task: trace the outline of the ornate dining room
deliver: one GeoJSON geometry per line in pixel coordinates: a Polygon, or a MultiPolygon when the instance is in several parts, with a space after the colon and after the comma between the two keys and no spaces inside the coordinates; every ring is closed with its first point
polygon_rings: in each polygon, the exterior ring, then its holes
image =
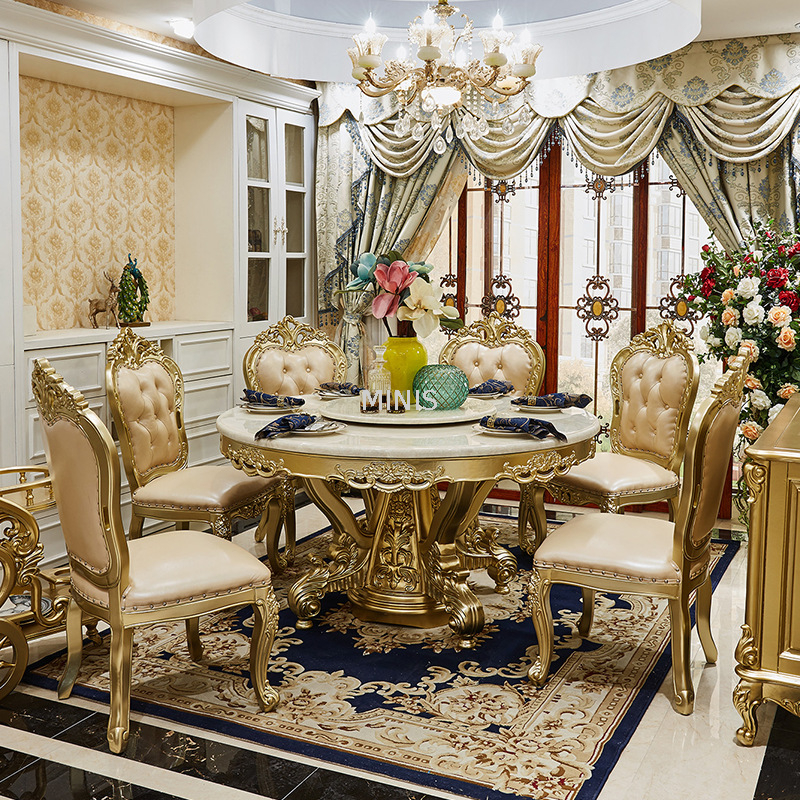
{"type": "Polygon", "coordinates": [[[800,255],[800,6],[793,0],[328,0],[0,0],[0,204],[0,797],[12,800],[508,800],[676,800],[797,800],[800,783],[800,255]]]}

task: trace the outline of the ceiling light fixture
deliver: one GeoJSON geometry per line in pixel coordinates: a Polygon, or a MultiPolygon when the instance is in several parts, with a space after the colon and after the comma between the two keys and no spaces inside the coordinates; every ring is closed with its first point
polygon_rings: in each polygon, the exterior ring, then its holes
{"type": "MultiPolygon", "coordinates": [[[[362,31],[354,36],[355,47],[348,49],[352,64],[352,75],[365,95],[374,98],[395,91],[401,110],[396,130],[402,137],[410,132],[418,141],[425,137],[425,123],[439,133],[445,126],[450,112],[461,107],[467,113],[460,115],[455,132],[459,137],[474,130],[483,135],[489,131],[489,124],[483,111],[484,102],[491,105],[495,119],[499,108],[508,98],[521,93],[536,72],[536,61],[543,48],[533,43],[525,30],[516,42],[514,33],[505,30],[498,12],[491,28],[478,33],[483,46],[483,59],[472,57],[474,22],[465,14],[460,14],[465,23],[459,33],[448,19],[460,11],[445,0],[439,0],[422,15],[414,19],[408,27],[408,38],[422,64],[418,65],[406,58],[405,49],[399,50],[395,58],[382,62],[382,49],[388,38],[378,31],[371,16],[362,31]],[[377,72],[383,64],[383,75],[377,72]]],[[[435,141],[434,149],[441,154],[447,147],[441,134],[435,141]]],[[[450,140],[453,134],[448,126],[446,135],[450,140]]]]}
{"type": "Polygon", "coordinates": [[[195,27],[194,23],[191,19],[185,18],[176,18],[169,20],[169,23],[172,28],[175,35],[183,39],[190,39],[194,36],[195,27]]]}

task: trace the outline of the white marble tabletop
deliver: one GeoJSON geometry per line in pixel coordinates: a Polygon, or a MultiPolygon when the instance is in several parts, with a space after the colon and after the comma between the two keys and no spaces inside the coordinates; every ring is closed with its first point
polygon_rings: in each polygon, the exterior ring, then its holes
{"type": "MultiPolygon", "coordinates": [[[[551,436],[540,440],[525,434],[500,434],[480,431],[475,421],[437,425],[404,424],[404,414],[381,416],[388,424],[357,423],[347,422],[344,428],[331,434],[314,436],[292,433],[269,440],[255,440],[255,433],[278,416],[258,414],[236,407],[223,413],[217,420],[217,428],[221,435],[232,441],[282,453],[292,453],[360,459],[402,459],[406,461],[448,459],[532,453],[551,450],[563,444],[551,436]]],[[[487,416],[496,410],[497,416],[532,417],[549,421],[568,438],[565,444],[584,442],[595,436],[599,429],[597,417],[582,409],[571,409],[540,415],[521,412],[510,404],[509,398],[491,400],[472,400],[484,408],[487,416]]],[[[304,406],[292,410],[324,416],[327,403],[333,402],[306,395],[304,406]]],[[[359,398],[353,397],[353,409],[357,409],[359,398]]],[[[431,411],[417,413],[436,414],[440,412],[431,411]]]]}

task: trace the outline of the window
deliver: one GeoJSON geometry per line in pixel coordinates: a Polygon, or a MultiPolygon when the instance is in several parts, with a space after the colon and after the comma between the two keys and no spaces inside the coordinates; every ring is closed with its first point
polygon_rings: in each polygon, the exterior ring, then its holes
{"type": "Polygon", "coordinates": [[[679,205],[666,201],[659,205],[658,210],[658,226],[657,230],[658,234],[663,236],[680,237],[682,230],[681,209],[679,205]]]}

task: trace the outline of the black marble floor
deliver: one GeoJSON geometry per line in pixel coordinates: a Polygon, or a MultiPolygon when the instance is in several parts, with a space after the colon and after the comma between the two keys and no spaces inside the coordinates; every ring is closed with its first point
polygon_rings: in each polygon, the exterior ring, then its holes
{"type": "Polygon", "coordinates": [[[779,707],[776,711],[755,794],[754,800],[800,800],[800,719],[779,707]]]}
{"type": "MultiPolygon", "coordinates": [[[[181,796],[215,798],[221,786],[274,800],[430,800],[428,795],[274,756],[180,732],[132,721],[128,746],[120,758],[208,782],[207,793],[197,795],[187,789],[181,796]]],[[[104,800],[108,798],[129,798],[133,800],[166,800],[177,796],[34,756],[3,746],[4,736],[0,727],[0,794],[14,800],[104,800]]],[[[107,754],[106,729],[109,720],[105,714],[15,691],[0,703],[0,725],[107,754]]]]}

